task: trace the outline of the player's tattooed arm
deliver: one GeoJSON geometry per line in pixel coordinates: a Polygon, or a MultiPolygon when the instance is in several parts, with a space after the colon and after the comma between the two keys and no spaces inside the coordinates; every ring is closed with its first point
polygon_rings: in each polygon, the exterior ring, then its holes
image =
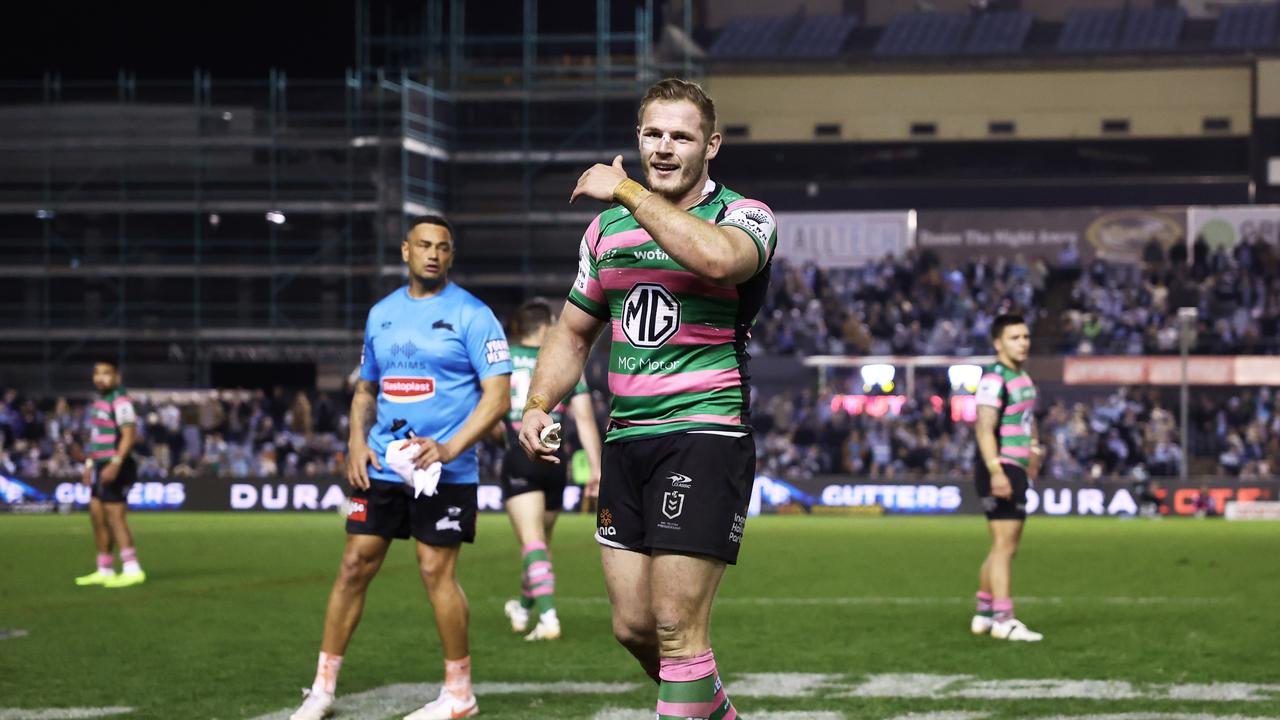
{"type": "Polygon", "coordinates": [[[375,453],[371,451],[367,444],[369,430],[376,417],[376,403],[377,385],[374,381],[359,380],[356,385],[349,417],[349,434],[347,468],[347,480],[358,489],[365,489],[369,488],[368,465],[372,464],[376,469],[381,470],[382,466],[375,453]]]}

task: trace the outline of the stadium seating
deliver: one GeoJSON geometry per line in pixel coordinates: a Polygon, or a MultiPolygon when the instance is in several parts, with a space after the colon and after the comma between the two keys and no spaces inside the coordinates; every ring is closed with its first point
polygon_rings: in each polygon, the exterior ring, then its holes
{"type": "Polygon", "coordinates": [[[1243,50],[1259,48],[1274,48],[1277,44],[1278,25],[1280,25],[1280,3],[1271,3],[1231,5],[1221,9],[1213,40],[1213,47],[1226,50],[1243,50]]]}
{"type": "Polygon", "coordinates": [[[739,17],[731,20],[719,34],[709,49],[710,55],[714,57],[754,57],[778,55],[794,23],[793,17],[739,17]]]}
{"type": "Polygon", "coordinates": [[[946,14],[916,13],[896,16],[884,30],[874,51],[875,55],[896,57],[919,56],[934,56],[956,54],[964,47],[965,37],[971,18],[964,14],[946,14]]]}
{"type": "Polygon", "coordinates": [[[1123,10],[1072,10],[1067,13],[1065,22],[1057,43],[1057,51],[1064,53],[1110,52],[1115,47],[1123,21],[1123,10]]]}
{"type": "Polygon", "coordinates": [[[834,57],[842,51],[849,36],[857,24],[857,17],[844,15],[842,16],[815,16],[805,17],[782,52],[783,56],[800,58],[805,57],[813,58],[834,57]]]}
{"type": "Polygon", "coordinates": [[[1186,16],[1185,10],[1179,7],[1173,8],[1154,7],[1133,9],[1128,12],[1117,48],[1123,51],[1138,51],[1169,50],[1175,48],[1180,37],[1186,16]]]}
{"type": "Polygon", "coordinates": [[[963,52],[967,54],[985,54],[990,55],[1014,53],[1023,49],[1032,25],[1032,14],[1015,10],[1006,12],[990,12],[980,15],[975,22],[973,30],[964,46],[963,52]]]}

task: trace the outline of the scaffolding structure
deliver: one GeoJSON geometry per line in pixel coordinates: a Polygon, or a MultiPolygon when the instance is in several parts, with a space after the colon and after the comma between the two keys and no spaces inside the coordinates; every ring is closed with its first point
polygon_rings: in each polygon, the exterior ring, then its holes
{"type": "Polygon", "coordinates": [[[446,211],[460,231],[456,278],[499,306],[538,291],[561,293],[571,280],[579,235],[597,209],[566,205],[573,181],[586,165],[622,154],[634,169],[634,102],[653,79],[670,73],[697,78],[701,71],[693,52],[663,59],[655,46],[654,0],[626,4],[630,17],[618,17],[610,0],[597,0],[594,33],[540,33],[538,0],[521,0],[522,32],[508,36],[468,32],[464,0],[426,0],[416,20],[391,19],[376,28],[369,0],[356,0],[356,65],[339,80],[296,80],[277,70],[258,80],[221,79],[197,68],[188,81],[150,81],[122,71],[111,81],[68,81],[51,72],[37,82],[0,84],[0,294],[11,320],[0,328],[0,383],[54,392],[69,381],[82,385],[88,362],[113,358],[154,386],[210,386],[220,363],[313,362],[321,385],[334,388],[357,361],[367,307],[404,277],[398,249],[409,216],[446,211]]]}
{"type": "Polygon", "coordinates": [[[114,81],[71,83],[49,73],[38,83],[0,86],[0,166],[7,167],[0,186],[0,303],[14,310],[0,332],[6,381],[52,390],[96,357],[127,362],[157,383],[208,385],[211,363],[221,359],[326,358],[345,366],[359,347],[360,325],[371,298],[379,292],[407,213],[443,211],[446,199],[442,167],[449,141],[448,99],[430,86],[380,72],[368,80],[351,71],[340,82],[294,81],[274,70],[265,81],[217,80],[197,69],[189,82],[149,82],[122,71],[114,81]]]}

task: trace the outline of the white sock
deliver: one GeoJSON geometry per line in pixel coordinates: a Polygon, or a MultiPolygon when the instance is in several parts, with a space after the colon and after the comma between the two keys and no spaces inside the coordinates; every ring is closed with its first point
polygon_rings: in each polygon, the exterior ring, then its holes
{"type": "Polygon", "coordinates": [[[139,564],[136,560],[131,561],[127,561],[123,563],[122,570],[125,573],[140,573],[142,570],[139,564]]]}
{"type": "Polygon", "coordinates": [[[539,621],[551,621],[558,622],[558,617],[556,609],[553,608],[542,613],[539,617],[539,621]]]}

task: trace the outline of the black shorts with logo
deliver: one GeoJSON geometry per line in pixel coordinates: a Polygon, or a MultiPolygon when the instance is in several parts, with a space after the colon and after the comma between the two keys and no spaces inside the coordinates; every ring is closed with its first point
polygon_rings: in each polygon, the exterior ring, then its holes
{"type": "Polygon", "coordinates": [[[555,464],[531,460],[521,447],[514,447],[507,450],[504,455],[500,480],[504,501],[525,493],[538,491],[543,492],[545,497],[544,505],[546,511],[558,511],[563,509],[564,490],[567,482],[567,461],[562,455],[560,464],[555,464]]]}
{"type": "Polygon", "coordinates": [[[1028,476],[1025,469],[1008,463],[1002,463],[1002,468],[1012,487],[1012,496],[1008,499],[994,497],[991,493],[991,475],[979,457],[975,481],[975,486],[988,520],[1025,520],[1027,516],[1026,511],[1026,494],[1029,487],[1028,476]]]}
{"type": "Polygon", "coordinates": [[[348,504],[346,531],[351,534],[372,535],[387,538],[407,539],[411,536],[424,544],[445,546],[474,541],[476,529],[477,499],[477,484],[439,484],[436,495],[414,498],[412,486],[403,483],[372,480],[368,490],[353,489],[348,504]]]}
{"type": "Polygon", "coordinates": [[[107,464],[96,464],[93,470],[93,480],[91,490],[91,497],[96,498],[103,502],[125,503],[131,486],[137,481],[137,465],[133,457],[128,457],[122,462],[115,480],[109,483],[102,482],[101,475],[107,464]]]}
{"type": "Polygon", "coordinates": [[[747,433],[739,437],[709,432],[694,431],[606,444],[603,453],[596,540],[603,545],[646,553],[655,549],[707,555],[735,564],[739,552],[755,475],[756,456],[753,436],[747,433]]]}

